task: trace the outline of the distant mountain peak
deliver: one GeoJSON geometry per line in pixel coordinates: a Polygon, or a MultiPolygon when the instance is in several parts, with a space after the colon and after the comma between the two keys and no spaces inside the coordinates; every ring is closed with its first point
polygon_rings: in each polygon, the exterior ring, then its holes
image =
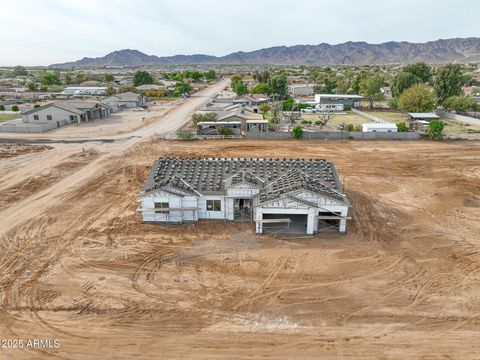
{"type": "Polygon", "coordinates": [[[325,43],[314,45],[277,46],[248,52],[238,51],[225,56],[219,57],[201,54],[160,57],[153,55],[147,55],[138,50],[130,49],[116,50],[103,57],[93,58],[85,57],[78,61],[52,65],[56,67],[87,67],[120,66],[132,67],[152,65],[173,64],[252,64],[313,65],[360,65],[398,63],[409,63],[419,61],[424,61],[432,63],[478,61],[480,53],[480,38],[465,38],[443,39],[421,43],[399,42],[391,41],[380,44],[371,44],[364,42],[354,42],[350,41],[340,44],[332,45],[325,43]]]}

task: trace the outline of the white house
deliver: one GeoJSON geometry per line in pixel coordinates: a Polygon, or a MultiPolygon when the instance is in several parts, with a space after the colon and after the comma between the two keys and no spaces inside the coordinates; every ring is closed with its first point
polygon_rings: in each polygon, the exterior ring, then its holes
{"type": "Polygon", "coordinates": [[[343,94],[315,94],[315,104],[339,104],[348,105],[352,107],[359,107],[361,100],[365,98],[359,95],[343,94]]]}
{"type": "Polygon", "coordinates": [[[107,106],[97,102],[77,101],[64,101],[62,102],[55,102],[22,113],[22,122],[39,125],[43,125],[43,127],[46,131],[69,124],[100,119],[108,116],[110,112],[107,106]]]}
{"type": "Polygon", "coordinates": [[[362,132],[397,132],[398,130],[397,125],[392,123],[366,123],[362,124],[362,132]]]}
{"type": "Polygon", "coordinates": [[[350,203],[343,191],[334,165],[330,161],[319,159],[218,158],[191,159],[161,158],[154,163],[140,197],[140,209],[145,223],[172,223],[195,222],[201,219],[217,219],[233,221],[247,221],[255,223],[256,233],[277,232],[285,231],[310,234],[334,229],[342,233],[346,232],[346,228],[350,203]]]}

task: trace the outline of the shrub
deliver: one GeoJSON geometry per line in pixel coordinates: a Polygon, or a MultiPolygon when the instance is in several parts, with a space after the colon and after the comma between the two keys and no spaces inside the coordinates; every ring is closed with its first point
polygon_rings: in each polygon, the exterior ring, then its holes
{"type": "Polygon", "coordinates": [[[362,132],[362,126],[360,125],[356,125],[353,130],[353,131],[358,132],[362,132]]]}
{"type": "Polygon", "coordinates": [[[441,137],[444,129],[444,122],[441,120],[433,120],[429,123],[428,132],[429,136],[433,139],[437,139],[441,137]]]}
{"type": "Polygon", "coordinates": [[[398,98],[391,98],[393,99],[389,100],[388,105],[390,108],[397,109],[398,107],[398,98]]]}
{"type": "Polygon", "coordinates": [[[5,111],[5,106],[4,105],[0,105],[0,111],[5,111]]]}
{"type": "Polygon", "coordinates": [[[352,124],[347,124],[345,128],[346,131],[354,131],[354,125],[352,124]]]}
{"type": "Polygon", "coordinates": [[[312,121],[306,120],[302,120],[301,123],[304,124],[312,124],[312,121]]]}
{"type": "Polygon", "coordinates": [[[324,125],[323,121],[319,120],[317,120],[316,122],[315,120],[315,125],[320,125],[318,126],[324,125]]]}
{"type": "Polygon", "coordinates": [[[297,139],[299,139],[303,138],[303,131],[302,127],[297,125],[297,126],[294,127],[293,130],[294,137],[297,139]]]}
{"type": "Polygon", "coordinates": [[[11,108],[12,111],[17,112],[19,111],[19,107],[17,105],[13,105],[11,108]]]}
{"type": "Polygon", "coordinates": [[[34,106],[34,110],[35,109],[40,107],[40,104],[35,104],[34,106]]]}
{"type": "Polygon", "coordinates": [[[463,96],[451,96],[446,99],[443,105],[447,110],[453,110],[457,112],[463,112],[478,111],[480,107],[477,102],[474,98],[467,98],[463,96]]]}
{"type": "Polygon", "coordinates": [[[268,104],[263,103],[259,105],[259,110],[262,114],[266,114],[269,110],[270,112],[270,106],[269,108],[268,104]]]}
{"type": "Polygon", "coordinates": [[[182,140],[191,140],[193,136],[193,133],[190,131],[185,129],[181,129],[177,131],[177,136],[182,140]]]}
{"type": "Polygon", "coordinates": [[[397,124],[397,128],[398,132],[408,132],[408,128],[405,122],[401,122],[397,124]]]}
{"type": "Polygon", "coordinates": [[[211,112],[207,113],[201,114],[203,113],[197,113],[192,116],[192,122],[195,126],[200,122],[211,122],[216,121],[217,117],[217,113],[211,112]]]}
{"type": "Polygon", "coordinates": [[[229,136],[234,135],[234,130],[228,127],[223,126],[219,126],[218,128],[217,126],[217,131],[218,135],[229,136]]]}
{"type": "Polygon", "coordinates": [[[344,107],[344,111],[350,111],[352,108],[353,107],[349,104],[345,104],[344,107]]]}

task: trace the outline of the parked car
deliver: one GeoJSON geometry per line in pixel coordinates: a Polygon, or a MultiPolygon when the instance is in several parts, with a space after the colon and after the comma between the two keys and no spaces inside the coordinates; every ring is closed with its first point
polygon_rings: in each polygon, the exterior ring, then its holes
{"type": "Polygon", "coordinates": [[[144,111],[144,109],[140,107],[136,107],[131,109],[133,110],[131,111],[144,111]]]}
{"type": "Polygon", "coordinates": [[[301,113],[311,114],[314,113],[312,114],[316,113],[316,109],[315,109],[311,107],[306,107],[308,108],[301,109],[301,113]]]}

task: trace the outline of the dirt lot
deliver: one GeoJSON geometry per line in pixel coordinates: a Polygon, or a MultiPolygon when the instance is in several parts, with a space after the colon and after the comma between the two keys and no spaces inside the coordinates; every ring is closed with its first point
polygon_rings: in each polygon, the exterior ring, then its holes
{"type": "MultiPolygon", "coordinates": [[[[480,144],[471,142],[408,142],[236,141],[169,142],[156,139],[133,146],[128,153],[100,161],[95,174],[67,193],[59,194],[40,216],[17,215],[26,220],[0,240],[0,333],[4,339],[60,339],[60,349],[0,349],[0,358],[26,359],[55,357],[60,359],[129,358],[312,358],[473,359],[479,359],[480,297],[480,144]],[[270,236],[256,237],[252,225],[204,221],[195,226],[155,226],[142,224],[136,213],[138,193],[154,158],[167,154],[181,156],[226,156],[323,157],[334,161],[343,179],[353,206],[347,235],[324,234],[308,239],[286,241],[270,236]]],[[[26,200],[40,190],[28,188],[23,195],[26,200]]],[[[1,187],[2,197],[10,190],[1,187]]]]}

